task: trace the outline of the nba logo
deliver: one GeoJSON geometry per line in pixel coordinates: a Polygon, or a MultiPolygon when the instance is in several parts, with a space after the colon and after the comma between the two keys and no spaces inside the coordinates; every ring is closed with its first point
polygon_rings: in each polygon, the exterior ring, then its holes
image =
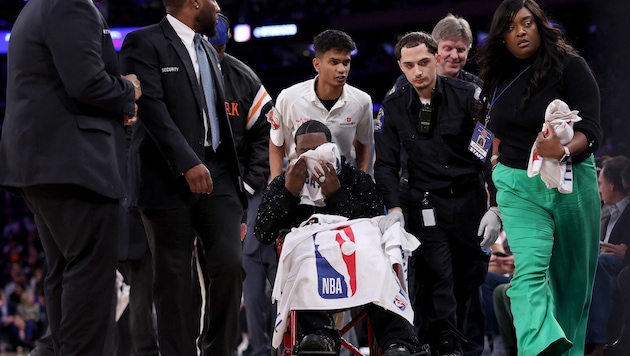
{"type": "Polygon", "coordinates": [[[406,309],[407,305],[406,301],[399,295],[397,295],[394,299],[394,305],[399,309],[402,311],[403,311],[406,309]]]}
{"type": "Polygon", "coordinates": [[[313,241],[315,249],[316,264],[318,283],[318,292],[321,298],[328,299],[332,299],[347,298],[353,296],[356,292],[356,253],[355,238],[351,227],[344,227],[339,230],[325,234],[313,234],[313,241]],[[327,246],[333,246],[333,251],[322,254],[318,241],[318,237],[327,240],[320,243],[328,243],[327,246]],[[333,237],[330,233],[334,233],[334,242],[333,237]],[[335,264],[337,268],[333,267],[335,264]]]}

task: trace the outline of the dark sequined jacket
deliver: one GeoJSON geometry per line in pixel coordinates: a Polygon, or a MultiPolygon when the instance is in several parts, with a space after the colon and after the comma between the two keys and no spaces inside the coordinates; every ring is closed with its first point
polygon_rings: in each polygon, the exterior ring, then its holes
{"type": "Polygon", "coordinates": [[[337,215],[346,217],[350,219],[359,218],[368,218],[384,214],[384,205],[381,197],[378,193],[371,177],[367,174],[344,162],[342,164],[342,170],[338,175],[341,187],[336,193],[326,198],[326,206],[318,207],[307,205],[299,205],[300,198],[292,195],[285,187],[285,174],[283,173],[274,179],[263,193],[263,200],[259,207],[255,228],[255,236],[264,244],[274,243],[280,232],[298,226],[313,214],[317,213],[337,215]]]}

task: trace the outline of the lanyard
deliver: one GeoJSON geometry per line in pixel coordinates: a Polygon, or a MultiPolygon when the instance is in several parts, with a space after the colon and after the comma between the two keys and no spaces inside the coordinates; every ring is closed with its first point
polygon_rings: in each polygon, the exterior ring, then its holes
{"type": "Polygon", "coordinates": [[[485,126],[487,126],[490,119],[490,114],[491,110],[495,103],[504,93],[510,86],[514,84],[514,82],[520,78],[526,71],[532,67],[531,63],[529,66],[524,69],[497,95],[497,89],[498,87],[499,86],[495,87],[493,95],[490,103],[488,104],[486,118],[485,122],[485,126]]]}

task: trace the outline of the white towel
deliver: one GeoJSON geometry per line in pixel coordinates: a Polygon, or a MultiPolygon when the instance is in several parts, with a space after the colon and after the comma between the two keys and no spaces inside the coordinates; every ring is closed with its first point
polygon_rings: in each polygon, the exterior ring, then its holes
{"type": "MultiPolygon", "coordinates": [[[[566,162],[560,162],[556,159],[540,157],[537,153],[535,142],[531,150],[528,164],[527,173],[530,178],[540,174],[541,178],[548,189],[557,188],[560,193],[568,194],[572,192],[573,177],[572,174],[572,165],[570,157],[566,162]]],[[[552,126],[562,145],[567,144],[574,136],[573,123],[583,120],[578,116],[578,111],[570,109],[566,103],[558,99],[554,99],[548,106],[545,113],[545,122],[542,127],[543,132],[548,131],[547,124],[552,126]]]]}
{"type": "Polygon", "coordinates": [[[313,174],[316,178],[319,174],[315,170],[316,166],[320,172],[324,171],[321,166],[320,161],[332,164],[338,174],[341,169],[341,157],[337,145],[333,143],[326,143],[321,145],[314,150],[310,150],[299,156],[302,157],[306,160],[308,176],[300,194],[300,204],[315,206],[325,206],[325,196],[321,193],[321,188],[317,179],[312,178],[313,174]]]}
{"type": "Polygon", "coordinates": [[[290,310],[340,310],[372,303],[376,304],[401,316],[413,324],[413,312],[408,295],[407,278],[407,260],[410,255],[420,244],[414,236],[409,234],[396,223],[382,235],[377,221],[383,217],[349,220],[340,216],[316,214],[307,220],[312,224],[293,229],[286,236],[280,258],[272,296],[273,300],[278,302],[278,312],[274,325],[273,346],[278,347],[287,328],[287,320],[290,310]]]}

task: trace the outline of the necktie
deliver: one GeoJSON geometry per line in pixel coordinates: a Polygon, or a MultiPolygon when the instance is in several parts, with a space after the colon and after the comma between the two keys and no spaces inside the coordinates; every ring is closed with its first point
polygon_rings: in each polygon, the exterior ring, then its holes
{"type": "Polygon", "coordinates": [[[194,40],[194,44],[199,66],[200,77],[207,108],[207,116],[209,121],[209,125],[212,147],[216,151],[219,144],[219,124],[216,110],[214,89],[210,71],[210,67],[206,53],[201,42],[202,40],[200,34],[195,34],[194,40]]]}

